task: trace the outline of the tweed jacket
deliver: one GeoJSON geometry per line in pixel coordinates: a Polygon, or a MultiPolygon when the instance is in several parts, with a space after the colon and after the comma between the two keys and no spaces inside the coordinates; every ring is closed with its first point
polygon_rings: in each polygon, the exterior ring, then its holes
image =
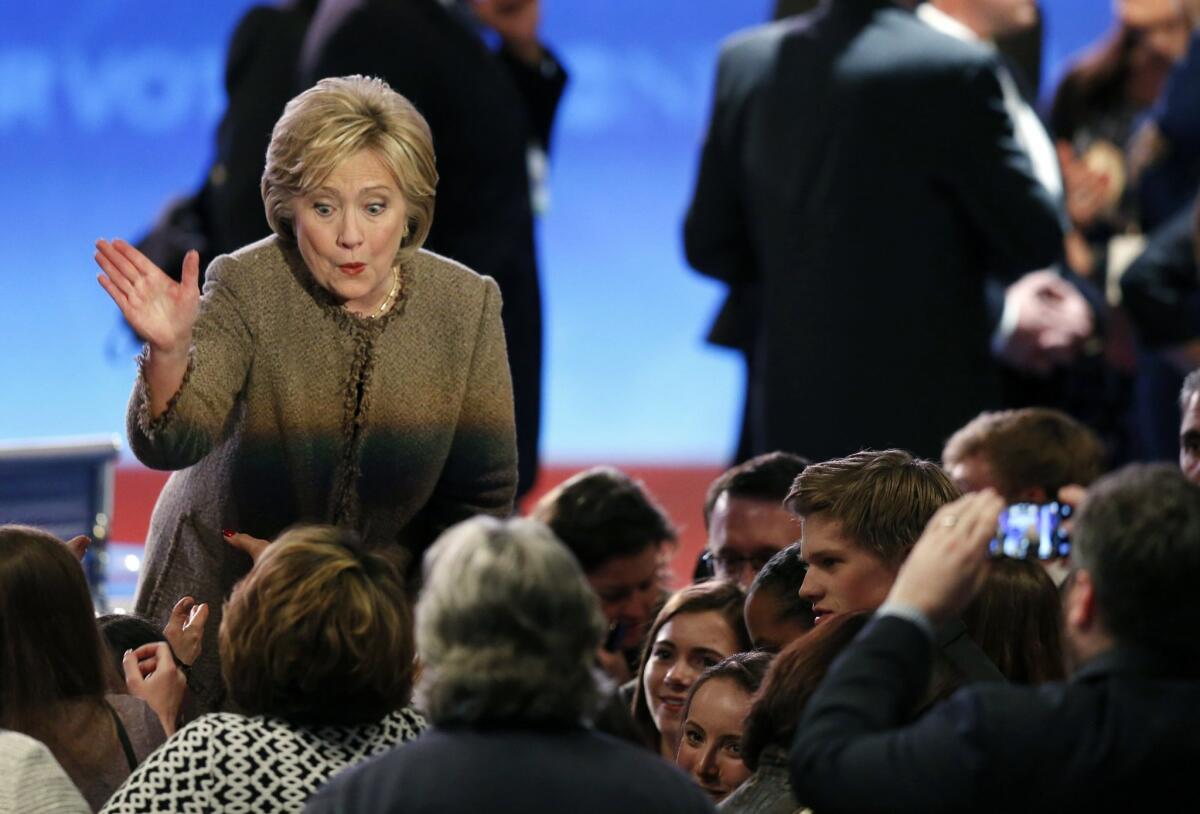
{"type": "MultiPolygon", "coordinates": [[[[504,516],[511,512],[516,478],[513,401],[496,283],[459,264],[422,250],[402,265],[402,294],[390,312],[376,321],[351,316],[313,280],[295,247],[273,236],[215,260],[208,268],[185,381],[162,415],[151,420],[145,375],[139,372],[127,412],[127,431],[134,454],[150,468],[174,470],[154,509],[136,601],[137,611],[161,623],[180,596],[191,595],[211,608],[202,654],[191,675],[200,688],[220,690],[216,640],[222,601],[252,563],[223,540],[221,530],[230,529],[268,540],[297,523],[327,523],[356,529],[369,547],[401,546],[414,563],[433,537],[448,525],[479,513],[504,516]]],[[[200,711],[218,706],[220,692],[210,692],[200,711]]]]}

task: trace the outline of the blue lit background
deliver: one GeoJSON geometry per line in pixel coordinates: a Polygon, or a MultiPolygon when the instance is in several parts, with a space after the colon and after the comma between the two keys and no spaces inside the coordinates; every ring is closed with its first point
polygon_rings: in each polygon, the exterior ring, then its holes
{"type": "MultiPolygon", "coordinates": [[[[773,3],[763,0],[543,0],[545,36],[573,73],[558,123],[551,177],[551,208],[540,226],[547,319],[545,457],[552,461],[721,462],[732,450],[740,407],[741,367],[736,356],[707,347],[701,340],[722,292],[686,268],[678,235],[707,115],[717,44],[728,33],[766,19],[773,3]]],[[[223,107],[222,76],[225,44],[239,17],[252,3],[242,0],[170,3],[141,0],[87,0],[39,4],[8,0],[0,40],[0,163],[0,342],[0,439],[121,432],[135,354],[112,303],[95,282],[91,243],[99,236],[140,236],[169,198],[195,188],[208,164],[215,125],[223,107]]],[[[1066,59],[1110,25],[1109,4],[1091,0],[1046,0],[1046,77],[1052,82],[1066,59]]]]}

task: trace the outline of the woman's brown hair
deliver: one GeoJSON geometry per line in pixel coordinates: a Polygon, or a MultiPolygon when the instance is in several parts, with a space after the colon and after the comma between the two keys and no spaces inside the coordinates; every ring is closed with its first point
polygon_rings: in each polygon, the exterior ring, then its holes
{"type": "Polygon", "coordinates": [[[80,563],[61,541],[43,530],[19,525],[0,526],[0,728],[22,732],[45,743],[69,771],[85,763],[97,742],[95,726],[106,724],[103,696],[106,689],[102,646],[89,590],[80,563]]]}
{"type": "Polygon", "coordinates": [[[290,529],[268,547],[249,575],[236,586],[226,607],[219,635],[223,677],[234,705],[243,713],[275,716],[298,725],[353,725],[372,722],[408,703],[412,688],[414,645],[411,612],[398,564],[384,554],[360,552],[361,543],[352,532],[323,525],[290,529]]]}
{"type": "Polygon", "coordinates": [[[709,612],[716,612],[723,616],[738,643],[738,651],[749,650],[752,646],[743,617],[745,594],[737,584],[721,580],[713,580],[684,587],[668,599],[652,624],[643,643],[631,708],[634,719],[650,747],[657,748],[659,737],[645,696],[644,677],[655,640],[660,629],[676,615],[709,612]]]}
{"type": "Polygon", "coordinates": [[[750,651],[732,654],[702,672],[688,689],[682,712],[682,718],[686,721],[689,716],[693,701],[700,688],[709,681],[720,679],[731,681],[749,696],[753,696],[762,686],[765,676],[774,658],[774,654],[764,651],[750,651]]]}
{"type": "Polygon", "coordinates": [[[993,563],[982,589],[964,610],[961,617],[970,636],[996,666],[1013,683],[1034,685],[1063,679],[1065,675],[1064,653],[1062,639],[1060,595],[1053,581],[1040,563],[1001,558],[993,563]]]}
{"type": "Polygon", "coordinates": [[[776,656],[751,707],[742,736],[742,757],[747,767],[757,772],[760,754],[769,745],[788,747],[793,739],[803,711],[834,660],[862,629],[871,616],[868,612],[836,615],[787,647],[776,656]]]}

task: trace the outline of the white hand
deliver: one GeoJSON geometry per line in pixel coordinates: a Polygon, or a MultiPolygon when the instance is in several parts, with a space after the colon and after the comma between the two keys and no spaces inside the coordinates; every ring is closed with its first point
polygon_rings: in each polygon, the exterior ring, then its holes
{"type": "Polygon", "coordinates": [[[169,355],[186,354],[199,308],[199,256],[195,250],[188,252],[183,263],[181,282],[175,282],[138,250],[126,242],[118,239],[113,241],[97,240],[94,258],[104,273],[97,276],[99,283],[116,303],[131,326],[150,346],[153,351],[169,355]]]}

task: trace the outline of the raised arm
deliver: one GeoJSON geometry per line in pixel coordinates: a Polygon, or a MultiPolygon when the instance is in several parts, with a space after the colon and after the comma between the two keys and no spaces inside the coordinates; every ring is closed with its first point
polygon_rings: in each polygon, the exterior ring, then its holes
{"type": "Polygon", "coordinates": [[[237,260],[227,255],[215,259],[209,266],[197,316],[192,321],[185,345],[181,330],[174,341],[183,344],[182,352],[173,343],[170,348],[170,381],[156,366],[155,347],[149,343],[141,358],[141,368],[133,390],[127,414],[127,430],[131,448],[140,461],[151,468],[173,470],[193,465],[209,452],[226,431],[230,413],[243,388],[254,354],[254,339],[248,314],[255,298],[270,298],[274,292],[260,282],[249,280],[237,260]]]}
{"type": "Polygon", "coordinates": [[[104,273],[96,275],[100,284],[121,310],[127,322],[146,343],[147,350],[143,370],[149,395],[150,417],[157,418],[165,412],[170,401],[180,389],[186,373],[193,329],[199,312],[199,255],[194,249],[185,256],[181,281],[177,283],[133,246],[122,240],[97,240],[94,259],[104,273]]]}
{"type": "Polygon", "coordinates": [[[478,20],[500,35],[503,45],[498,53],[501,63],[506,66],[524,102],[534,138],[542,149],[549,153],[551,132],[557,108],[567,81],[565,69],[541,39],[541,0],[471,0],[470,7],[478,20]]]}

